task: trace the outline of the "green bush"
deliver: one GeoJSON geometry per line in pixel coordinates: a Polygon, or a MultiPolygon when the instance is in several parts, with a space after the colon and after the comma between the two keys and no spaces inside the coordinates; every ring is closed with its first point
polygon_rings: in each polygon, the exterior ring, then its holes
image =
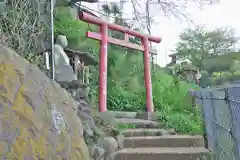
{"type": "MultiPolygon", "coordinates": [[[[159,120],[164,123],[168,127],[175,128],[177,132],[184,133],[196,134],[202,132],[202,128],[201,117],[199,112],[192,104],[192,99],[188,93],[189,89],[194,87],[183,82],[179,82],[179,84],[174,84],[173,77],[167,74],[160,70],[156,70],[155,76],[152,81],[153,83],[153,97],[155,109],[159,114],[159,120]]],[[[110,110],[139,111],[144,111],[145,101],[145,90],[144,85],[139,83],[135,84],[137,91],[119,86],[118,85],[112,86],[110,92],[108,92],[108,107],[110,110]]]]}

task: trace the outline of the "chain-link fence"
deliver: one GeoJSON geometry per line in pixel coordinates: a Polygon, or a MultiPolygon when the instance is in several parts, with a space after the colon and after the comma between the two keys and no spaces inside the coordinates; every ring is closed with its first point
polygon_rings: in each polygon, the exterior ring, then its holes
{"type": "Polygon", "coordinates": [[[199,106],[202,110],[204,122],[205,134],[206,135],[208,148],[213,152],[214,156],[214,160],[240,160],[240,85],[230,85],[226,87],[218,88],[209,88],[194,92],[195,100],[195,104],[199,106]]]}

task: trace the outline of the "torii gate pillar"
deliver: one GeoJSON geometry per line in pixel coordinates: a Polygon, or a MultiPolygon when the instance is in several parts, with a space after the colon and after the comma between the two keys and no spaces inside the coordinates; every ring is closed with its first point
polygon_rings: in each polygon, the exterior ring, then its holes
{"type": "Polygon", "coordinates": [[[150,62],[150,54],[149,41],[157,43],[161,43],[161,38],[159,37],[154,37],[149,35],[145,35],[124,27],[118,25],[112,24],[98,18],[88,14],[84,12],[79,13],[79,18],[84,21],[89,23],[94,24],[100,27],[100,33],[92,32],[88,32],[87,31],[86,36],[93,39],[98,40],[102,43],[100,44],[99,77],[99,112],[103,112],[107,111],[107,44],[110,43],[129,48],[135,49],[144,52],[144,75],[145,79],[146,97],[146,102],[147,112],[154,112],[152,93],[152,88],[150,62]],[[125,33],[125,39],[123,40],[116,39],[108,36],[108,29],[110,29],[125,33]],[[134,43],[129,42],[129,35],[141,38],[142,42],[142,45],[132,44],[134,43]]]}

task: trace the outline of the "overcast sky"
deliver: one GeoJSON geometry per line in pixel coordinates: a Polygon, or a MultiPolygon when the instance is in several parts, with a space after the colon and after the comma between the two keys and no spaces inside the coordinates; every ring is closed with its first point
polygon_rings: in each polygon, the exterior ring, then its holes
{"type": "MultiPolygon", "coordinates": [[[[202,10],[198,9],[195,5],[189,5],[189,8],[187,8],[187,12],[190,14],[190,18],[197,24],[205,24],[209,29],[213,29],[219,27],[231,27],[236,29],[236,36],[240,36],[240,10],[239,8],[240,4],[240,0],[220,0],[220,4],[213,5],[209,6],[205,6],[202,10]]],[[[156,45],[158,50],[157,63],[163,66],[167,64],[170,60],[167,55],[171,54],[175,44],[179,41],[179,35],[183,30],[185,28],[189,27],[189,23],[185,21],[180,21],[173,18],[165,17],[160,13],[157,12],[159,8],[154,6],[150,6],[152,13],[155,17],[155,22],[152,26],[152,34],[157,36],[161,36],[163,40],[160,44],[156,45]]],[[[132,16],[131,6],[126,4],[124,9],[125,11],[125,15],[132,16]]],[[[91,8],[96,8],[96,6],[90,4],[91,8]]],[[[108,2],[113,1],[120,1],[118,0],[107,0],[108,2]]],[[[107,1],[105,0],[99,0],[102,1],[107,1]]],[[[144,2],[143,0],[140,1],[144,2]]]]}

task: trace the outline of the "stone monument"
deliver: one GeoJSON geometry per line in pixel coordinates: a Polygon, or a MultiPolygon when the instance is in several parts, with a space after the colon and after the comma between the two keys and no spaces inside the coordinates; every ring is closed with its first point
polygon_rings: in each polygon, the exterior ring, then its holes
{"type": "Polygon", "coordinates": [[[59,35],[56,40],[56,44],[54,46],[54,50],[55,68],[55,73],[56,81],[61,83],[62,82],[70,82],[77,79],[73,70],[72,66],[70,65],[70,61],[67,55],[64,50],[65,46],[66,48],[68,44],[66,36],[60,35],[59,35]]]}

